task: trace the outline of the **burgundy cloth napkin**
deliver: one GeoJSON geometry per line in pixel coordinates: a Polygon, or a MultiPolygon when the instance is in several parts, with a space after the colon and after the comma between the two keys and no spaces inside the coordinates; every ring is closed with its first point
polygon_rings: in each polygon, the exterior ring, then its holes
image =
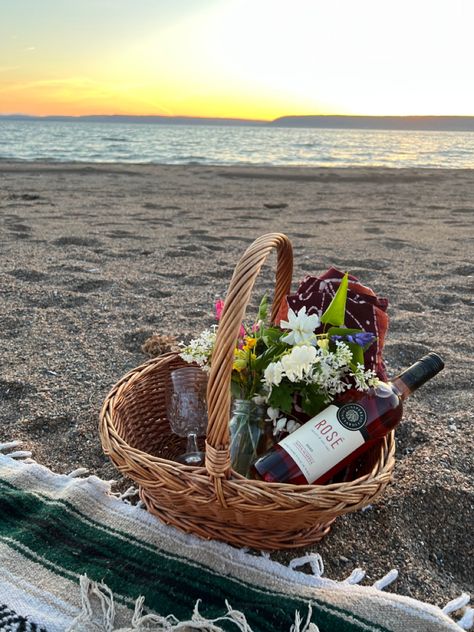
{"type": "MultiPolygon", "coordinates": [[[[379,378],[383,380],[387,378],[385,366],[382,355],[384,342],[389,322],[387,312],[388,300],[377,296],[371,289],[361,284],[356,277],[349,275],[349,283],[347,296],[345,325],[349,328],[357,328],[374,334],[377,338],[364,354],[365,368],[375,370],[379,378]]],[[[332,267],[319,277],[309,276],[304,278],[296,293],[287,297],[287,308],[283,306],[278,319],[286,319],[288,306],[296,312],[304,306],[308,315],[315,313],[321,316],[329,305],[339,286],[344,274],[336,268],[332,267]]],[[[315,333],[322,333],[324,327],[320,326],[315,333]]]]}

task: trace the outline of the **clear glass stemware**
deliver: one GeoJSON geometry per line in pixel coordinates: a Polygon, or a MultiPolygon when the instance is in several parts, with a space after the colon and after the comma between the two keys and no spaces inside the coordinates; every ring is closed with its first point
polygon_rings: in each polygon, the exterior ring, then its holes
{"type": "Polygon", "coordinates": [[[206,399],[207,375],[201,368],[191,366],[177,369],[171,372],[172,387],[167,401],[167,413],[170,426],[172,431],[179,436],[187,438],[186,452],[178,457],[176,461],[189,465],[198,466],[204,464],[204,452],[200,451],[197,442],[197,438],[206,434],[208,420],[206,399]]]}

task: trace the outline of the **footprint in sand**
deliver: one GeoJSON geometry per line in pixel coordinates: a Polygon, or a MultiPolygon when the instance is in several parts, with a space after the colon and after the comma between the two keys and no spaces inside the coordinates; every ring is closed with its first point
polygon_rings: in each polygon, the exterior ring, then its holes
{"type": "Polygon", "coordinates": [[[118,229],[107,233],[106,236],[113,239],[128,239],[139,240],[141,241],[145,239],[150,239],[150,236],[137,235],[129,231],[118,229]]]}
{"type": "Polygon", "coordinates": [[[474,208],[459,208],[457,209],[453,209],[451,212],[451,213],[456,214],[468,214],[470,215],[474,213],[474,208]]]}
{"type": "Polygon", "coordinates": [[[93,292],[111,287],[113,283],[110,281],[103,279],[95,279],[91,280],[86,280],[82,281],[71,287],[72,290],[76,292],[85,293],[93,292]]]}
{"type": "Polygon", "coordinates": [[[15,215],[9,215],[4,218],[5,227],[9,232],[12,237],[18,239],[30,239],[32,230],[30,226],[22,222],[22,218],[15,215]]]}
{"type": "Polygon", "coordinates": [[[339,259],[333,257],[333,264],[339,267],[344,267],[350,271],[355,269],[370,272],[374,270],[381,270],[385,271],[390,265],[389,261],[382,259],[375,260],[369,259],[364,258],[363,262],[365,267],[363,268],[360,267],[361,261],[360,259],[339,259]]]}
{"type": "Polygon", "coordinates": [[[0,317],[0,330],[2,333],[2,337],[6,339],[11,339],[16,338],[20,336],[25,326],[25,322],[18,321],[18,318],[6,316],[2,316],[4,317],[0,317]]]}
{"type": "Polygon", "coordinates": [[[365,232],[372,234],[384,234],[385,231],[380,228],[376,226],[369,226],[364,228],[365,232]]]}
{"type": "Polygon", "coordinates": [[[151,329],[141,329],[125,333],[122,338],[122,347],[129,352],[136,353],[140,352],[141,347],[145,341],[149,339],[154,333],[151,329]]]}
{"type": "Polygon", "coordinates": [[[409,366],[421,357],[426,354],[431,350],[427,345],[419,343],[408,342],[396,343],[387,341],[384,348],[384,354],[390,364],[397,365],[398,368],[405,368],[409,366]]]}
{"type": "Polygon", "coordinates": [[[31,419],[27,419],[21,424],[27,427],[29,431],[42,434],[44,431],[56,433],[63,431],[65,427],[71,425],[71,420],[64,416],[65,415],[49,416],[40,415],[31,419]]]}
{"type": "Polygon", "coordinates": [[[264,203],[263,206],[268,209],[284,209],[288,208],[288,204],[286,203],[264,203]]]}
{"type": "Polygon", "coordinates": [[[96,247],[102,245],[100,241],[94,238],[79,237],[73,236],[65,236],[57,239],[52,242],[54,245],[61,246],[69,246],[67,245],[77,246],[96,247]]]}
{"type": "Polygon", "coordinates": [[[175,258],[191,256],[195,253],[194,252],[190,252],[183,249],[178,249],[180,250],[169,250],[165,251],[165,256],[175,258]]]}
{"type": "Polygon", "coordinates": [[[19,268],[13,270],[8,273],[19,280],[29,282],[36,282],[44,280],[48,278],[48,275],[38,271],[19,268]]]}
{"type": "Polygon", "coordinates": [[[0,380],[0,400],[20,400],[31,394],[36,392],[36,388],[30,384],[18,381],[14,381],[0,380]]]}
{"type": "Polygon", "coordinates": [[[12,200],[34,201],[38,200],[43,199],[39,194],[32,193],[28,193],[18,194],[12,193],[10,194],[9,194],[7,199],[12,200]]]}
{"type": "Polygon", "coordinates": [[[424,312],[417,315],[413,311],[408,313],[401,314],[390,314],[390,321],[389,328],[390,332],[400,332],[404,333],[413,332],[418,332],[423,330],[424,322],[424,312]]]}
{"type": "MultiPolygon", "coordinates": [[[[205,278],[198,276],[191,276],[187,275],[182,278],[183,285],[199,286],[198,287],[206,286],[211,283],[211,278],[205,278]]],[[[212,279],[218,278],[222,278],[221,271],[217,272],[212,272],[211,275],[212,279]]]]}
{"type": "Polygon", "coordinates": [[[5,218],[5,225],[10,232],[15,233],[21,233],[23,234],[30,233],[32,229],[28,224],[22,222],[20,217],[15,215],[11,215],[6,217],[5,218]]]}
{"type": "Polygon", "coordinates": [[[151,210],[181,210],[181,207],[172,205],[161,205],[159,204],[146,202],[142,205],[142,209],[143,208],[151,210]]]}
{"type": "Polygon", "coordinates": [[[474,265],[468,264],[464,265],[462,265],[455,268],[451,270],[451,274],[456,274],[462,276],[469,276],[474,275],[474,265]]]}
{"type": "Polygon", "coordinates": [[[428,306],[437,309],[448,309],[452,306],[457,304],[460,302],[464,302],[465,298],[457,295],[453,293],[438,293],[427,296],[427,300],[428,306]]]}
{"type": "Polygon", "coordinates": [[[410,245],[409,243],[405,241],[400,239],[396,239],[392,238],[393,239],[387,239],[381,242],[384,246],[388,248],[393,250],[397,250],[409,247],[410,245]]]}
{"type": "Polygon", "coordinates": [[[397,307],[401,310],[402,310],[415,313],[421,313],[425,311],[425,310],[424,306],[420,303],[416,302],[409,302],[405,303],[399,303],[397,307]]]}
{"type": "Polygon", "coordinates": [[[420,446],[425,444],[430,441],[430,436],[429,432],[421,430],[412,425],[409,422],[400,424],[397,428],[396,457],[403,459],[410,455],[420,446]]]}
{"type": "Polygon", "coordinates": [[[167,290],[154,290],[150,292],[149,291],[148,296],[152,298],[159,299],[167,298],[171,296],[172,296],[172,292],[167,290]]]}
{"type": "Polygon", "coordinates": [[[189,234],[191,235],[191,239],[194,240],[208,242],[212,242],[217,241],[217,238],[213,235],[206,234],[208,233],[204,231],[195,231],[191,230],[189,234]]]}
{"type": "Polygon", "coordinates": [[[301,233],[296,232],[292,233],[292,235],[293,238],[302,239],[312,239],[313,237],[313,235],[306,233],[301,233]]]}
{"type": "Polygon", "coordinates": [[[405,520],[406,535],[404,532],[404,541],[418,542],[420,538],[420,533],[423,533],[424,549],[434,563],[440,565],[444,573],[448,573],[461,584],[472,582],[472,567],[466,562],[466,558],[460,553],[460,543],[467,543],[466,525],[473,523],[473,495],[471,491],[463,489],[458,489],[439,483],[434,482],[424,490],[412,489],[399,497],[399,514],[409,516],[409,520],[405,520]],[[448,506],[449,510],[442,513],[443,520],[433,519],[433,508],[448,506]]]}
{"type": "MultiPolygon", "coordinates": [[[[250,207],[246,206],[230,206],[228,207],[224,207],[224,210],[231,211],[248,211],[250,207]]],[[[240,215],[241,220],[242,219],[255,219],[256,214],[257,215],[258,211],[255,211],[255,214],[240,215]]]]}
{"type": "Polygon", "coordinates": [[[31,232],[31,227],[25,224],[19,223],[13,223],[8,225],[8,227],[11,232],[15,232],[24,233],[31,232]]]}
{"type": "Polygon", "coordinates": [[[210,250],[214,252],[218,252],[226,250],[226,248],[222,246],[215,244],[210,244],[210,243],[203,246],[208,250],[210,250]]]}
{"type": "Polygon", "coordinates": [[[79,296],[73,295],[63,296],[59,294],[51,294],[49,295],[24,299],[27,305],[41,309],[55,308],[64,309],[73,309],[81,306],[88,302],[89,299],[83,296],[79,296]]]}

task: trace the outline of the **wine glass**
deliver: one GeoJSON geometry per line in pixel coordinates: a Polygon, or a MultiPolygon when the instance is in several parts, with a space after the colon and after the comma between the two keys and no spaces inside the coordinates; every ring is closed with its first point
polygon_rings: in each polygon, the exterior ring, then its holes
{"type": "Polygon", "coordinates": [[[191,366],[177,369],[171,372],[172,387],[167,401],[167,413],[170,426],[172,431],[179,436],[187,438],[186,452],[175,459],[181,463],[195,466],[204,465],[204,452],[200,451],[197,444],[197,437],[206,434],[208,419],[206,398],[207,376],[201,368],[191,366]]]}

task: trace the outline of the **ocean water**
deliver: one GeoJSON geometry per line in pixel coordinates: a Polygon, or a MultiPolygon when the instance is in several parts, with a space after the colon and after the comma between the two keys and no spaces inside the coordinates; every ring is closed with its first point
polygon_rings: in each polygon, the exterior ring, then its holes
{"type": "Polygon", "coordinates": [[[0,120],[0,160],[23,160],[182,164],[231,165],[261,165],[329,167],[373,166],[403,168],[407,167],[428,168],[474,168],[474,132],[438,132],[346,130],[299,128],[185,125],[167,125],[148,123],[96,123],[90,122],[16,121],[0,120]]]}

